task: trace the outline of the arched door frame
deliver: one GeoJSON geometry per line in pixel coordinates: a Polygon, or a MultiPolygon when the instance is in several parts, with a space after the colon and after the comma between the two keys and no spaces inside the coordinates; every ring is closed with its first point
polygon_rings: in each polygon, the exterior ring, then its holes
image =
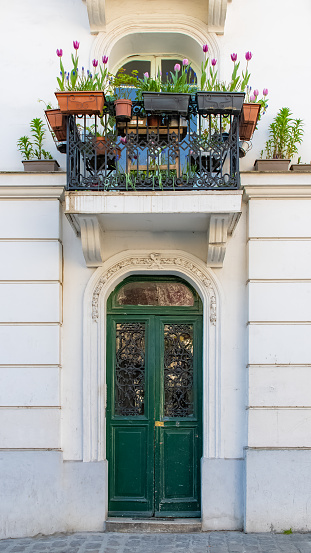
{"type": "Polygon", "coordinates": [[[203,304],[203,457],[212,458],[221,457],[220,444],[220,323],[221,316],[220,293],[219,287],[211,270],[200,260],[190,254],[180,251],[147,252],[141,251],[126,251],[112,257],[96,270],[86,287],[84,299],[83,328],[83,462],[106,461],[106,419],[105,415],[106,393],[106,303],[110,294],[117,285],[128,276],[137,274],[170,275],[178,276],[189,282],[196,290],[200,296],[203,304]]]}

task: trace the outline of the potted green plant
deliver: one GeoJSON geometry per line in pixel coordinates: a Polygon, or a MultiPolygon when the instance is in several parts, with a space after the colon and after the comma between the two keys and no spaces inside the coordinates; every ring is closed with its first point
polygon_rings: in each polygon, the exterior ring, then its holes
{"type": "Polygon", "coordinates": [[[137,71],[133,70],[130,75],[126,74],[125,68],[120,68],[116,75],[112,77],[111,82],[114,91],[113,96],[114,101],[115,111],[117,122],[129,122],[132,117],[132,101],[130,98],[133,88],[136,88],[137,78],[137,71]]]}
{"type": "Polygon", "coordinates": [[[71,57],[73,67],[70,72],[66,72],[62,62],[63,50],[59,49],[55,50],[60,61],[60,77],[57,78],[59,89],[55,94],[58,101],[60,110],[62,114],[70,114],[77,115],[81,114],[94,115],[100,115],[103,111],[105,99],[105,93],[109,88],[109,82],[110,76],[106,65],[109,57],[105,56],[102,57],[103,68],[95,58],[92,62],[93,72],[79,69],[78,64],[79,60],[78,55],[78,51],[80,43],[77,41],[73,41],[73,45],[75,52],[71,57]]]}
{"type": "Polygon", "coordinates": [[[297,164],[291,164],[290,169],[291,170],[295,172],[311,172],[311,161],[309,164],[303,163],[301,163],[301,155],[298,159],[297,164]]]}
{"type": "Polygon", "coordinates": [[[282,107],[279,111],[272,122],[269,127],[269,138],[266,143],[265,148],[261,153],[261,159],[255,161],[255,170],[262,171],[284,171],[288,170],[291,159],[298,151],[297,145],[302,143],[303,135],[303,123],[302,119],[296,119],[292,118],[292,113],[288,107],[282,107]],[[265,159],[262,158],[265,153],[265,159]]]}
{"type": "Polygon", "coordinates": [[[24,159],[22,163],[25,171],[41,172],[46,171],[56,171],[60,168],[58,162],[54,159],[50,153],[43,148],[43,142],[45,137],[46,131],[43,121],[39,118],[35,118],[31,120],[30,125],[32,139],[32,142],[28,136],[21,136],[17,142],[17,146],[24,159]]]}

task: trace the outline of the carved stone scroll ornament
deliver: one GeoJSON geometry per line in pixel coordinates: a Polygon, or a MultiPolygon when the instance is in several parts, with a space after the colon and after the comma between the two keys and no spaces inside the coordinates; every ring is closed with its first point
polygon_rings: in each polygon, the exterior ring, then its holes
{"type": "Polygon", "coordinates": [[[99,315],[99,296],[104,285],[114,274],[127,267],[139,266],[151,268],[160,268],[164,266],[177,266],[186,269],[191,273],[197,276],[205,287],[210,290],[211,294],[210,303],[210,322],[215,325],[216,323],[216,300],[212,283],[210,279],[197,267],[190,261],[179,257],[164,257],[159,253],[151,253],[142,257],[131,257],[115,264],[100,278],[93,293],[92,302],[92,319],[97,323],[99,315]]]}

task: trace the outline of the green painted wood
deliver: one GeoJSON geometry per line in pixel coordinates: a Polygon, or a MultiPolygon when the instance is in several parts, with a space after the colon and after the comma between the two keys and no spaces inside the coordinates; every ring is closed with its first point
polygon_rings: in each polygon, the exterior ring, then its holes
{"type": "MultiPolygon", "coordinates": [[[[110,516],[156,516],[195,517],[200,516],[200,460],[202,452],[202,305],[195,291],[195,306],[189,307],[129,306],[114,306],[115,296],[122,283],[115,290],[108,300],[107,363],[107,450],[109,481],[109,499],[108,510],[110,516]],[[145,326],[145,390],[143,414],[123,416],[116,412],[115,404],[118,397],[116,393],[116,336],[126,324],[137,324],[145,326]],[[183,328],[193,328],[193,383],[192,392],[187,398],[193,400],[193,412],[185,416],[165,416],[164,364],[165,342],[164,334],[171,328],[176,329],[175,325],[189,325],[183,328]],[[154,426],[157,420],[163,426],[154,426]]],[[[145,276],[140,278],[146,280],[145,276]]]]}

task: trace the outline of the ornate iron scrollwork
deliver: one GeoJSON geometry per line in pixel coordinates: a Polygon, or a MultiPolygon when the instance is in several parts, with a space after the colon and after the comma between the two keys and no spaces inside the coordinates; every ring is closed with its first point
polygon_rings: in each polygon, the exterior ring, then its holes
{"type": "Polygon", "coordinates": [[[67,116],[67,144],[58,144],[62,152],[66,147],[67,155],[67,190],[180,190],[235,189],[240,187],[239,168],[239,115],[220,112],[209,114],[198,112],[195,100],[191,98],[188,116],[184,117],[171,113],[159,113],[153,118],[144,111],[143,102],[133,102],[132,120],[126,123],[115,121],[113,102],[106,101],[103,116],[67,116]]]}
{"type": "Polygon", "coordinates": [[[115,415],[124,416],[138,416],[144,414],[145,380],[145,324],[141,323],[118,323],[116,326],[116,354],[115,377],[115,415]]]}
{"type": "Polygon", "coordinates": [[[164,415],[167,417],[188,417],[193,415],[193,325],[189,324],[166,324],[164,327],[164,415]]]}

